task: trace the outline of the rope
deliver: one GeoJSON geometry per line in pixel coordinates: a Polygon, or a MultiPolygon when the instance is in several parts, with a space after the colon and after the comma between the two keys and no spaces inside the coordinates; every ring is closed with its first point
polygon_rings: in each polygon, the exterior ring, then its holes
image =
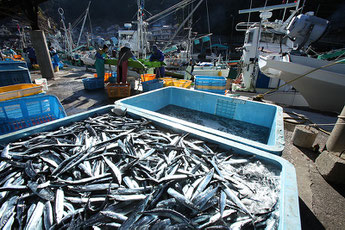
{"type": "MultiPolygon", "coordinates": [[[[166,9],[159,13],[145,20],[148,22],[150,22],[152,20],[157,18],[158,17],[163,18],[180,9],[194,2],[196,0],[184,0],[172,6],[167,9],[166,9]]],[[[157,21],[156,19],[155,21],[157,21]]],[[[152,21],[151,23],[153,23],[152,21]]]]}
{"type": "MultiPolygon", "coordinates": [[[[309,46],[306,52],[311,51],[316,55],[319,56],[317,55],[321,55],[315,51],[310,47],[309,46]]],[[[336,58],[335,60],[337,60],[336,58]]]]}
{"type": "Polygon", "coordinates": [[[338,56],[335,60],[337,60],[344,56],[345,54],[345,52],[342,53],[342,54],[338,56]]]}
{"type": "Polygon", "coordinates": [[[304,123],[308,122],[307,126],[312,126],[318,130],[326,134],[326,135],[330,135],[330,132],[329,132],[325,130],[318,126],[334,125],[337,124],[345,124],[345,123],[326,124],[317,124],[313,122],[309,119],[303,115],[298,114],[294,112],[286,112],[284,113],[290,114],[296,116],[295,118],[293,117],[286,117],[284,118],[284,122],[293,123],[291,124],[296,124],[300,125],[301,124],[306,124],[304,123]],[[297,122],[288,121],[291,120],[301,120],[297,122]]]}
{"type": "Polygon", "coordinates": [[[295,81],[300,79],[305,76],[318,70],[332,66],[340,63],[345,62],[345,59],[342,59],[328,64],[314,69],[293,79],[278,87],[274,89],[267,91],[266,93],[257,95],[254,99],[255,100],[259,100],[263,99],[265,95],[272,93],[278,90],[278,89],[283,87],[295,81]]]}
{"type": "Polygon", "coordinates": [[[330,124],[309,124],[312,126],[330,126],[341,125],[345,125],[345,123],[332,123],[330,124]]]}

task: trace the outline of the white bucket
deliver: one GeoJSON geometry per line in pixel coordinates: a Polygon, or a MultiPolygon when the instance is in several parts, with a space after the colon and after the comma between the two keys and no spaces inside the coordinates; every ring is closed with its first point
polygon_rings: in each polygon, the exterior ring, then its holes
{"type": "Polygon", "coordinates": [[[48,91],[47,79],[43,78],[38,78],[40,79],[35,79],[35,84],[40,85],[43,87],[43,90],[48,91]]]}

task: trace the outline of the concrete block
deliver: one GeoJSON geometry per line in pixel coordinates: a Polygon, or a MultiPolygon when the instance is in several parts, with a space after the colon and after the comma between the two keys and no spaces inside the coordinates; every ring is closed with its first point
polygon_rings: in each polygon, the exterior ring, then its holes
{"type": "Polygon", "coordinates": [[[340,158],[338,153],[329,152],[327,151],[323,151],[318,157],[316,160],[316,164],[317,168],[320,173],[327,181],[336,183],[341,184],[345,184],[345,160],[340,158]]]}
{"type": "Polygon", "coordinates": [[[45,36],[44,31],[40,30],[36,30],[34,31],[30,31],[30,33],[32,44],[35,50],[35,52],[42,76],[43,78],[50,79],[54,79],[54,73],[52,64],[45,36]]]}
{"type": "Polygon", "coordinates": [[[294,130],[294,132],[292,138],[293,144],[299,147],[308,148],[312,148],[314,142],[317,136],[318,132],[315,128],[310,127],[303,125],[297,125],[294,130]]]}
{"type": "Polygon", "coordinates": [[[295,123],[288,122],[284,121],[284,130],[286,130],[290,132],[293,132],[297,124],[295,123]]]}

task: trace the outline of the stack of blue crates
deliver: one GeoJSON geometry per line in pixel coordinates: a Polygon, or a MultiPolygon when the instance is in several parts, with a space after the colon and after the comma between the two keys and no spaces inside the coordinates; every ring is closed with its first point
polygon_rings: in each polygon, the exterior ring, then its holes
{"type": "Polygon", "coordinates": [[[226,86],[226,79],[225,77],[213,76],[196,76],[195,79],[195,89],[202,91],[210,92],[220,94],[225,94],[226,86]]]}
{"type": "Polygon", "coordinates": [[[17,61],[0,61],[0,87],[5,86],[24,83],[32,83],[30,73],[25,62],[17,61]]]}
{"type": "Polygon", "coordinates": [[[153,80],[142,82],[143,91],[146,92],[157,89],[162,88],[163,88],[163,81],[159,81],[158,79],[155,79],[153,80]]]}

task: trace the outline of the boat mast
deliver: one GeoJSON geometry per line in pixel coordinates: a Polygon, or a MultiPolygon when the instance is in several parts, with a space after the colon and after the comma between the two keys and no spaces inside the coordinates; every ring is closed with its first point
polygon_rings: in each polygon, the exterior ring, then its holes
{"type": "MultiPolygon", "coordinates": [[[[191,17],[188,23],[188,36],[187,53],[187,59],[188,61],[191,57],[192,51],[193,44],[192,46],[192,41],[191,37],[192,33],[192,29],[193,17],[191,17]]],[[[188,7],[191,9],[193,8],[193,3],[190,3],[192,4],[188,7]]]]}
{"type": "Polygon", "coordinates": [[[69,55],[73,54],[72,53],[72,42],[71,37],[69,33],[67,28],[66,27],[64,20],[64,10],[61,8],[59,8],[58,11],[61,17],[61,21],[63,25],[63,27],[65,34],[65,52],[69,55]]]}
{"type": "MultiPolygon", "coordinates": [[[[208,27],[208,31],[209,35],[211,33],[210,30],[210,22],[209,13],[208,4],[208,0],[206,0],[206,5],[207,19],[208,27]]],[[[209,41],[211,56],[212,54],[212,41],[210,36],[210,41],[209,41]]]]}
{"type": "Polygon", "coordinates": [[[138,27],[137,30],[138,35],[138,39],[137,43],[139,52],[139,57],[144,58],[146,58],[146,36],[145,27],[143,19],[144,13],[144,5],[145,1],[143,0],[137,0],[138,9],[137,14],[138,27]]]}
{"type": "Polygon", "coordinates": [[[201,4],[204,0],[200,0],[198,3],[193,9],[183,22],[182,22],[173,35],[168,42],[164,47],[163,50],[164,50],[171,44],[173,40],[185,24],[192,16],[196,10],[201,4]]]}
{"type": "Polygon", "coordinates": [[[85,16],[83,22],[80,33],[78,39],[76,47],[79,47],[79,43],[82,35],[85,24],[87,18],[89,13],[89,9],[91,2],[92,1],[89,1],[88,6],[86,10],[85,16]]]}

